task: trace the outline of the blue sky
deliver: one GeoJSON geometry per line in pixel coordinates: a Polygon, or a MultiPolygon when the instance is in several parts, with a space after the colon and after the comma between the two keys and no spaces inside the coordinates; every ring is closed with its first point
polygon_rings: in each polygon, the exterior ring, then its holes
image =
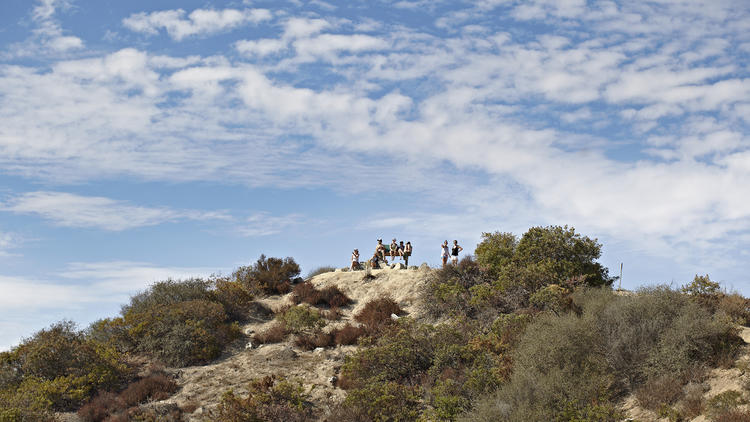
{"type": "Polygon", "coordinates": [[[747,2],[670,0],[621,2],[573,0],[229,1],[4,0],[0,5],[0,347],[6,349],[37,330],[65,317],[84,325],[116,313],[130,295],[161,279],[226,274],[261,255],[294,257],[307,272],[321,265],[346,266],[353,247],[370,254],[377,237],[411,240],[416,250],[412,262],[438,265],[441,240],[458,239],[470,252],[484,231],[509,231],[520,235],[532,225],[567,224],[604,244],[602,260],[616,275],[624,262],[623,288],[656,283],[682,284],[705,272],[728,287],[750,295],[746,266],[750,241],[750,74],[750,6],[747,2]]]}

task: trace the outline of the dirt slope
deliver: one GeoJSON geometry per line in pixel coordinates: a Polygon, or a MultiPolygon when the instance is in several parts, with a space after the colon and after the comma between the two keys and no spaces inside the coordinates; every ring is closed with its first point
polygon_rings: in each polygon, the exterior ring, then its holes
{"type": "MultiPolygon", "coordinates": [[[[162,403],[174,403],[183,408],[188,407],[191,403],[202,405],[187,417],[192,421],[212,420],[211,415],[225,391],[232,389],[237,393],[245,393],[250,380],[272,374],[283,374],[288,378],[299,379],[310,393],[315,403],[325,409],[344,398],[344,391],[333,386],[330,381],[344,361],[344,357],[355,350],[356,346],[341,346],[330,349],[310,351],[302,350],[292,345],[292,335],[287,342],[251,348],[246,347],[252,333],[264,330],[272,322],[251,322],[242,327],[246,337],[229,348],[222,358],[208,365],[183,368],[175,371],[178,376],[179,392],[162,403]]],[[[419,294],[431,270],[427,268],[415,269],[385,269],[372,271],[373,279],[363,281],[364,271],[324,273],[310,280],[318,288],[334,285],[356,302],[345,310],[343,318],[333,324],[345,324],[369,301],[384,295],[390,295],[410,316],[418,318],[422,316],[419,294]]],[[[290,303],[289,295],[266,298],[262,300],[272,310],[290,303]]]]}

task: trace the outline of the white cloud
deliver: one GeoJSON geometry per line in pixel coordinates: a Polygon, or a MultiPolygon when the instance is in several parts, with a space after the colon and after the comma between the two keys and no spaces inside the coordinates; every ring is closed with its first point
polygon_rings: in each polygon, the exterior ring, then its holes
{"type": "Polygon", "coordinates": [[[243,10],[233,9],[214,10],[210,9],[197,9],[186,15],[186,11],[182,9],[145,13],[139,13],[131,15],[123,20],[123,25],[130,30],[151,35],[157,35],[160,29],[164,29],[170,37],[178,41],[190,36],[216,33],[232,29],[248,23],[256,24],[272,19],[272,13],[266,9],[247,9],[243,10]]]}
{"type": "MultiPolygon", "coordinates": [[[[508,8],[524,19],[546,19],[557,28],[556,35],[526,36],[513,31],[478,33],[468,31],[443,39],[419,28],[406,28],[385,23],[368,26],[385,32],[370,34],[332,34],[345,26],[332,18],[292,17],[282,21],[279,37],[236,42],[235,49],[242,54],[265,58],[257,66],[228,56],[208,59],[158,56],[131,49],[85,60],[54,63],[49,71],[17,66],[0,67],[0,162],[5,172],[36,178],[84,180],[125,175],[150,180],[223,180],[255,186],[351,186],[355,189],[439,191],[424,178],[409,186],[363,188],[380,169],[393,167],[394,157],[403,157],[407,167],[418,161],[426,174],[444,164],[502,179],[519,188],[496,200],[511,208],[531,209],[545,220],[582,222],[597,231],[638,240],[653,237],[663,247],[693,240],[706,244],[749,228],[750,209],[740,188],[750,182],[746,164],[749,142],[740,122],[747,117],[750,86],[736,56],[741,24],[748,13],[733,13],[731,2],[717,2],[705,15],[702,2],[587,3],[582,1],[487,1],[450,18],[469,21],[494,8],[508,8]],[[708,129],[679,123],[705,113],[722,123],[708,129]],[[313,85],[294,69],[301,63],[314,63],[313,85]],[[637,160],[628,161],[609,155],[623,144],[637,160]],[[645,141],[667,135],[671,141],[658,145],[645,141]],[[361,156],[382,158],[365,163],[361,156]]],[[[240,26],[238,13],[166,11],[131,16],[125,25],[146,34],[164,30],[176,39],[240,26]]],[[[263,235],[268,215],[248,223],[247,235],[263,235]]],[[[480,202],[484,187],[469,186],[461,193],[480,202]]],[[[169,214],[157,208],[153,220],[169,221],[169,214]]],[[[428,7],[426,2],[401,2],[400,7],[428,7]]],[[[485,212],[496,204],[488,202],[478,213],[485,212]]]]}
{"type": "Polygon", "coordinates": [[[15,234],[0,231],[0,257],[9,256],[9,251],[17,246],[18,240],[15,234]]]}
{"type": "Polygon", "coordinates": [[[131,295],[140,290],[144,289],[155,282],[171,279],[186,279],[198,277],[206,277],[218,273],[218,269],[199,267],[165,267],[142,262],[122,261],[109,261],[105,262],[77,262],[71,263],[60,273],[65,279],[90,282],[86,289],[94,289],[98,298],[106,298],[117,303],[125,303],[127,295],[131,295]]]}
{"type": "Polygon", "coordinates": [[[325,29],[332,27],[331,23],[323,19],[313,19],[294,17],[287,20],[284,24],[284,29],[285,27],[283,38],[289,39],[300,38],[306,38],[321,32],[325,29]]]}
{"type": "Polygon", "coordinates": [[[254,55],[263,57],[272,54],[277,53],[288,48],[288,43],[282,40],[276,39],[262,39],[260,40],[242,40],[235,43],[235,47],[239,53],[246,55],[254,56],[254,55]]]}
{"type": "Polygon", "coordinates": [[[60,10],[65,10],[70,8],[69,2],[65,0],[38,0],[32,11],[31,17],[34,24],[31,37],[22,42],[11,45],[10,54],[18,57],[37,56],[35,57],[50,55],[56,56],[79,50],[85,47],[83,40],[76,36],[66,34],[59,22],[55,17],[56,13],[60,10]]]}
{"type": "Polygon", "coordinates": [[[21,214],[35,214],[60,226],[67,227],[95,228],[111,231],[120,231],[134,228],[184,220],[198,220],[229,219],[226,214],[219,212],[208,212],[189,210],[177,210],[165,207],[159,208],[154,208],[135,206],[126,202],[103,197],[82,196],[68,193],[56,192],[30,192],[10,199],[0,205],[0,210],[21,214]]]}
{"type": "Polygon", "coordinates": [[[284,216],[274,216],[264,212],[254,214],[247,218],[242,226],[237,230],[241,235],[249,237],[256,237],[267,236],[280,233],[289,228],[302,224],[303,220],[303,216],[296,214],[292,214],[284,216]]]}
{"type": "Polygon", "coordinates": [[[365,51],[382,50],[386,49],[390,46],[387,41],[373,36],[357,34],[350,35],[334,34],[323,34],[316,37],[297,40],[293,44],[299,55],[311,58],[317,56],[324,57],[330,59],[335,58],[335,53],[342,52],[356,53],[365,51]]]}

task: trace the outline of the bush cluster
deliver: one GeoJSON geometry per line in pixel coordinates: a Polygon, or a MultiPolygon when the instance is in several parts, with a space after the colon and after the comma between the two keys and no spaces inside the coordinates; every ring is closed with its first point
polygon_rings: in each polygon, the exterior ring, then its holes
{"type": "Polygon", "coordinates": [[[416,420],[420,415],[428,420],[453,420],[457,414],[469,408],[472,399],[497,387],[507,375],[509,362],[502,355],[508,352],[499,337],[491,333],[482,335],[477,325],[456,322],[435,326],[417,323],[407,318],[402,318],[393,324],[382,328],[377,337],[368,337],[360,350],[347,358],[342,368],[339,386],[348,390],[347,399],[335,413],[346,420],[416,420]]]}
{"type": "Polygon", "coordinates": [[[305,394],[301,384],[297,382],[286,381],[283,377],[268,376],[251,382],[247,397],[243,398],[235,394],[230,390],[224,394],[218,409],[218,414],[214,420],[218,422],[254,421],[281,421],[298,422],[312,420],[313,414],[309,401],[309,397],[305,394]]]}
{"type": "Polygon", "coordinates": [[[125,362],[125,358],[113,348],[88,338],[83,332],[77,330],[72,322],[62,321],[36,333],[8,352],[0,353],[0,420],[45,420],[49,415],[49,411],[70,411],[76,409],[98,392],[120,386],[132,375],[132,371],[125,362]]]}
{"type": "Polygon", "coordinates": [[[238,283],[223,280],[209,281],[197,279],[179,281],[169,280],[155,283],[149,289],[132,297],[130,303],[122,307],[122,317],[98,321],[89,328],[90,335],[123,351],[150,356],[172,366],[184,366],[205,363],[218,357],[225,346],[241,335],[235,319],[244,319],[253,308],[252,297],[242,289],[238,283]]]}
{"type": "Polygon", "coordinates": [[[650,402],[643,403],[652,408],[668,407],[683,395],[683,384],[694,379],[703,365],[714,365],[736,352],[739,343],[734,326],[719,315],[710,313],[683,294],[665,287],[642,289],[634,296],[618,296],[605,289],[587,289],[574,294],[574,299],[581,312],[560,314],[541,313],[526,329],[513,353],[513,373],[508,382],[496,392],[479,401],[475,410],[463,416],[465,421],[496,420],[559,420],[567,415],[597,414],[606,416],[605,420],[616,419],[619,415],[612,401],[641,387],[650,402]]]}

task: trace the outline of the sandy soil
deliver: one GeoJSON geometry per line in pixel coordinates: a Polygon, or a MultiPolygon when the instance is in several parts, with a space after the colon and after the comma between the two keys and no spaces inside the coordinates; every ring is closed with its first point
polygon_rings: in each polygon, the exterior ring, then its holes
{"type": "MultiPolygon", "coordinates": [[[[252,333],[262,331],[273,322],[256,321],[245,324],[242,328],[247,337],[231,346],[219,360],[207,365],[190,367],[174,370],[181,390],[163,403],[174,403],[185,409],[201,404],[192,414],[186,415],[190,421],[211,421],[211,415],[220,401],[223,393],[230,389],[239,394],[245,394],[250,380],[274,374],[284,374],[287,378],[301,381],[317,406],[325,410],[344,398],[346,392],[332,385],[330,378],[336,375],[346,355],[356,350],[356,346],[339,346],[335,348],[304,351],[292,345],[293,335],[284,343],[248,348],[252,333]]],[[[419,294],[431,269],[385,269],[372,271],[373,278],[363,282],[364,271],[347,272],[337,271],[316,276],[310,281],[319,288],[335,285],[356,302],[346,309],[341,320],[329,325],[333,326],[345,324],[369,301],[388,294],[412,317],[421,318],[422,311],[419,301],[419,294]]],[[[269,297],[261,301],[274,310],[291,303],[287,295],[269,297]]]]}

